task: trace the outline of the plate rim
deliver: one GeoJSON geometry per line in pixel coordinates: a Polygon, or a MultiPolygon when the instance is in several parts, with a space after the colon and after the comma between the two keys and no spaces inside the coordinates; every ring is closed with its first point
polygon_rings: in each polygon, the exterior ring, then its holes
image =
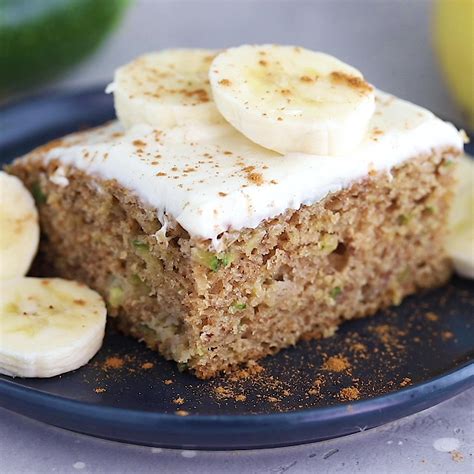
{"type": "Polygon", "coordinates": [[[474,386],[474,362],[472,358],[459,366],[427,381],[364,400],[342,403],[328,407],[303,409],[280,413],[235,415],[203,415],[190,412],[188,416],[179,416],[173,413],[154,412],[111,407],[67,398],[20,385],[2,376],[0,380],[0,405],[9,410],[50,425],[91,436],[121,442],[156,447],[204,450],[223,450],[264,449],[303,444],[341,437],[374,428],[432,407],[474,386]],[[319,430],[324,422],[336,425],[342,421],[345,427],[336,434],[323,435],[319,430]],[[126,433],[127,428],[133,429],[134,435],[110,435],[122,429],[126,433]],[[257,434],[257,439],[248,442],[240,441],[251,433],[257,434]],[[282,441],[272,435],[276,430],[286,432],[282,441]],[[79,426],[70,420],[81,418],[79,426]]]}
{"type": "MultiPolygon", "coordinates": [[[[271,421],[279,422],[289,418],[293,418],[296,414],[303,416],[310,415],[317,413],[323,415],[341,412],[348,412],[347,407],[352,407],[354,412],[361,414],[371,410],[363,410],[368,405],[384,404],[386,400],[396,398],[416,398],[412,395],[418,396],[426,395],[418,392],[428,391],[432,388],[443,389],[457,383],[466,382],[466,388],[469,388],[469,381],[474,388],[474,359],[472,358],[458,366],[433,378],[369,398],[347,402],[340,402],[333,406],[308,408],[291,411],[262,414],[228,415],[208,415],[189,412],[188,416],[178,416],[173,413],[168,413],[119,408],[108,405],[98,405],[93,403],[51,394],[35,388],[29,387],[15,383],[16,378],[8,379],[6,375],[0,375],[0,394],[20,394],[25,393],[27,398],[49,399],[53,401],[57,401],[66,406],[76,406],[86,407],[94,411],[95,409],[102,410],[110,414],[119,413],[124,413],[131,416],[140,414],[149,417],[162,418],[168,421],[181,420],[185,421],[198,419],[205,422],[214,421],[224,424],[228,422],[248,422],[250,418],[252,422],[259,422],[261,417],[271,421]],[[442,387],[436,387],[436,383],[442,383],[442,387]],[[9,388],[10,385],[15,387],[13,389],[9,388]]],[[[82,370],[80,368],[73,372],[82,370]]]]}
{"type": "MultiPolygon", "coordinates": [[[[104,438],[127,442],[165,447],[177,447],[190,446],[196,449],[247,449],[286,446],[325,439],[319,435],[311,434],[311,429],[325,421],[336,422],[344,419],[349,427],[344,434],[326,436],[329,438],[359,431],[349,421],[374,417],[369,427],[375,427],[431,407],[469,388],[474,386],[474,354],[470,354],[464,362],[454,362],[454,367],[434,377],[375,397],[349,402],[340,402],[330,407],[315,407],[277,413],[235,415],[231,414],[219,415],[199,414],[190,412],[188,416],[179,416],[175,414],[114,407],[65,397],[22,385],[11,379],[0,377],[0,406],[23,415],[66,429],[104,438]],[[168,430],[178,435],[188,430],[183,439],[201,436],[198,442],[179,442],[167,443],[162,440],[143,442],[126,435],[119,438],[111,438],[103,434],[104,430],[98,429],[86,431],[72,428],[68,420],[72,415],[85,417],[88,421],[101,420],[104,424],[115,418],[123,426],[136,425],[139,418],[142,430],[155,427],[160,432],[168,430]],[[228,438],[248,430],[260,428],[260,435],[273,432],[277,428],[299,429],[303,424],[306,435],[293,436],[292,441],[276,441],[272,437],[267,441],[243,443],[230,442],[228,438]],[[51,416],[64,416],[64,423],[52,422],[51,416]],[[204,434],[199,430],[206,426],[210,431],[204,434]],[[37,412],[42,407],[46,413],[37,412]],[[33,414],[31,408],[37,410],[33,414]]],[[[0,110],[2,114],[33,105],[51,106],[51,102],[76,101],[105,95],[103,84],[74,89],[50,89],[0,104],[0,110]]],[[[2,116],[0,122],[6,124],[7,118],[2,116]]],[[[0,147],[5,144],[0,139],[0,147]]],[[[8,131],[1,135],[7,136],[8,131]]]]}

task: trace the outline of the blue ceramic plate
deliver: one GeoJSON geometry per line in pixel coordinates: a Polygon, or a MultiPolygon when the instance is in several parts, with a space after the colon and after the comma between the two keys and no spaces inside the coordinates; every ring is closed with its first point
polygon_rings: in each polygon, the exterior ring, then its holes
{"type": "MultiPolygon", "coordinates": [[[[138,343],[109,328],[103,348],[88,365],[74,372],[50,379],[13,379],[0,376],[0,404],[8,409],[60,427],[96,436],[127,442],[158,446],[203,449],[237,449],[271,447],[310,442],[344,435],[371,428],[427,408],[457,394],[474,383],[474,330],[473,321],[474,295],[472,282],[454,278],[447,286],[407,298],[401,306],[380,312],[376,317],[346,323],[333,338],[317,341],[303,342],[261,362],[252,375],[243,371],[236,376],[207,381],[199,381],[138,343]],[[322,370],[323,363],[332,357],[347,367],[342,370],[322,370]]],[[[41,96],[3,107],[0,118],[0,154],[3,164],[49,140],[78,129],[99,124],[114,117],[112,101],[101,88],[81,92],[41,96]]]]}

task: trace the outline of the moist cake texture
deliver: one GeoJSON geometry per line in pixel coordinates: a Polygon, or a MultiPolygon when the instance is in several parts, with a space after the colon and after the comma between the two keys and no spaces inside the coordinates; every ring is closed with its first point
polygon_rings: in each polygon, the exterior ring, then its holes
{"type": "Polygon", "coordinates": [[[70,136],[40,148],[14,162],[9,170],[21,178],[37,198],[43,235],[40,255],[60,276],[81,280],[104,295],[120,328],[205,379],[237,364],[272,354],[304,337],[331,336],[343,320],[370,315],[380,308],[399,303],[405,295],[444,283],[452,270],[444,249],[446,221],[451,197],[453,165],[463,146],[457,130],[422,108],[378,92],[377,106],[366,140],[349,156],[332,157],[295,154],[282,156],[253,144],[224,123],[159,130],[140,124],[126,132],[116,123],[70,136]]]}

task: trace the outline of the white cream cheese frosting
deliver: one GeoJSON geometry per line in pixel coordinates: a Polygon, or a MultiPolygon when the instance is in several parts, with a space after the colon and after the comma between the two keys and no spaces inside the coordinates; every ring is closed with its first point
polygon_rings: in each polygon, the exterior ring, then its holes
{"type": "Polygon", "coordinates": [[[387,171],[406,160],[440,147],[463,148],[463,139],[454,126],[439,119],[427,110],[384,93],[377,91],[376,106],[366,137],[356,150],[344,156],[320,156],[295,153],[280,155],[252,143],[228,124],[190,125],[159,131],[147,125],[138,125],[126,131],[116,122],[85,132],[69,135],[53,147],[31,154],[32,159],[52,160],[57,159],[65,165],[71,165],[102,179],[113,179],[136,194],[145,204],[156,207],[158,218],[164,223],[167,215],[173,218],[192,236],[212,240],[218,246],[218,236],[225,231],[257,227],[263,220],[277,216],[287,210],[314,203],[364,177],[371,171],[387,171]]]}

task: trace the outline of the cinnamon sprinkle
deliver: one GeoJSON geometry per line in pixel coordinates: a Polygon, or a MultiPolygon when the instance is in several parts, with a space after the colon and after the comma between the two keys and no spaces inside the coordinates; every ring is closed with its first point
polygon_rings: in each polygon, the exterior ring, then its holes
{"type": "Polygon", "coordinates": [[[247,175],[247,179],[252,182],[258,185],[260,185],[264,183],[263,176],[259,173],[251,173],[247,175]]]}
{"type": "Polygon", "coordinates": [[[333,71],[330,75],[331,80],[335,83],[342,83],[351,87],[359,91],[364,93],[368,93],[373,91],[373,87],[369,84],[362,78],[355,76],[350,75],[340,71],[333,71]]]}
{"type": "Polygon", "coordinates": [[[322,369],[325,370],[335,372],[341,372],[350,368],[350,364],[347,358],[339,355],[335,355],[337,356],[332,356],[327,359],[323,364],[322,369]]]}
{"type": "Polygon", "coordinates": [[[124,365],[124,360],[121,358],[114,356],[107,358],[104,363],[104,369],[119,369],[123,367],[124,365]]]}
{"type": "Polygon", "coordinates": [[[430,321],[434,322],[439,320],[439,316],[436,313],[432,312],[427,312],[425,315],[426,319],[429,321],[430,321]]]}

